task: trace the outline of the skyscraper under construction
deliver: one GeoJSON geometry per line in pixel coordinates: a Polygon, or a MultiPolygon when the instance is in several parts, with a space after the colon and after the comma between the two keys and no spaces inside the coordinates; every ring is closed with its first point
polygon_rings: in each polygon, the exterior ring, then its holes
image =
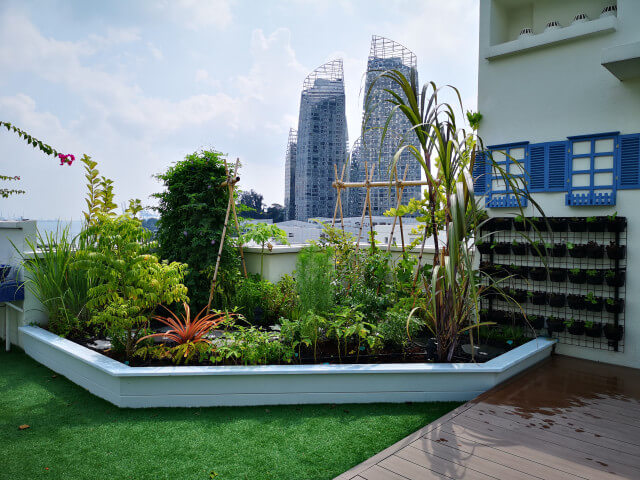
{"type": "MultiPolygon", "coordinates": [[[[400,144],[409,144],[418,145],[417,139],[411,130],[409,122],[400,111],[396,111],[387,125],[387,123],[394,106],[387,101],[392,96],[384,89],[397,91],[399,95],[403,95],[398,85],[391,80],[380,76],[384,71],[395,70],[401,72],[408,80],[413,73],[417,84],[417,62],[415,54],[402,45],[384,37],[373,36],[369,55],[365,82],[362,136],[356,143],[351,153],[349,169],[349,181],[354,182],[362,182],[366,180],[365,167],[365,160],[370,170],[375,163],[373,181],[389,181],[393,157],[400,144]],[[387,130],[381,145],[385,124],[387,130]]],[[[396,192],[387,188],[373,188],[370,192],[372,215],[381,215],[390,208],[396,206],[396,192]]],[[[397,165],[398,176],[402,179],[406,168],[406,180],[421,180],[421,166],[406,148],[400,158],[397,165]]],[[[349,215],[354,216],[361,216],[365,195],[365,189],[353,189],[349,190],[349,215]]],[[[404,188],[402,204],[406,204],[410,198],[421,198],[421,189],[418,185],[404,188]]]]}
{"type": "Polygon", "coordinates": [[[288,219],[306,220],[310,218],[332,216],[336,200],[336,192],[332,185],[334,178],[334,164],[341,170],[347,158],[347,145],[348,139],[345,108],[345,97],[343,67],[342,60],[338,59],[327,63],[317,68],[305,79],[301,96],[295,154],[291,155],[292,151],[292,138],[290,134],[285,165],[285,207],[289,213],[288,219]]]}

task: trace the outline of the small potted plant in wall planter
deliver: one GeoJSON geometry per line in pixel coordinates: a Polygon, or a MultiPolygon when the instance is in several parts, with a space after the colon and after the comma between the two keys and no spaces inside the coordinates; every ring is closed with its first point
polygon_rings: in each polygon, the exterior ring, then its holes
{"type": "Polygon", "coordinates": [[[519,303],[526,303],[527,299],[527,294],[526,290],[518,289],[509,289],[507,293],[513,300],[519,303]]]}
{"type": "Polygon", "coordinates": [[[546,219],[539,217],[535,217],[535,216],[530,218],[530,221],[533,227],[537,230],[542,232],[543,231],[548,231],[548,225],[546,219]]]}
{"type": "Polygon", "coordinates": [[[534,292],[529,291],[528,294],[531,303],[535,305],[546,305],[548,300],[548,296],[547,292],[541,291],[532,291],[534,292]]]}
{"type": "Polygon", "coordinates": [[[496,231],[506,231],[511,230],[512,219],[508,217],[493,217],[490,221],[491,228],[496,231]]]}
{"type": "Polygon", "coordinates": [[[593,321],[586,321],[585,324],[585,335],[591,338],[600,338],[602,335],[602,324],[598,323],[594,323],[593,321]]]}
{"type": "Polygon", "coordinates": [[[494,276],[497,278],[505,278],[509,276],[510,276],[509,268],[508,267],[504,265],[496,264],[495,267],[496,271],[495,269],[494,276]]]}
{"type": "Polygon", "coordinates": [[[578,268],[573,268],[568,271],[568,276],[569,282],[573,283],[574,284],[584,284],[586,281],[586,271],[582,270],[578,268]]]}
{"type": "Polygon", "coordinates": [[[489,312],[488,309],[484,308],[479,310],[479,318],[481,323],[490,322],[491,320],[489,316],[489,312]]]}
{"type": "Polygon", "coordinates": [[[574,335],[583,335],[585,331],[585,322],[571,318],[569,321],[565,321],[565,325],[569,334],[574,335]]]}
{"type": "Polygon", "coordinates": [[[539,330],[545,327],[544,326],[545,319],[543,316],[539,315],[528,315],[527,317],[527,321],[530,326],[533,330],[539,330]]]}
{"type": "Polygon", "coordinates": [[[519,215],[514,218],[513,223],[514,227],[516,231],[529,231],[531,227],[531,223],[521,215],[519,215]]]}
{"type": "Polygon", "coordinates": [[[565,294],[561,293],[550,293],[548,299],[550,307],[561,308],[565,306],[566,299],[565,294]]]}
{"type": "Polygon", "coordinates": [[[513,240],[511,246],[511,250],[514,255],[523,256],[521,255],[526,255],[527,245],[524,243],[518,242],[515,240],[513,240]]]}
{"type": "Polygon", "coordinates": [[[624,309],[624,300],[622,299],[607,298],[605,304],[605,309],[608,313],[617,314],[621,313],[624,309]]]}
{"type": "Polygon", "coordinates": [[[588,258],[596,259],[600,259],[604,257],[604,246],[599,244],[594,241],[589,241],[586,246],[586,252],[588,258]]]}
{"type": "Polygon", "coordinates": [[[564,319],[558,318],[554,316],[551,316],[547,318],[547,325],[550,332],[554,332],[559,333],[564,332],[565,328],[564,319]]]}
{"type": "Polygon", "coordinates": [[[603,283],[604,277],[604,272],[600,270],[587,270],[586,273],[586,279],[588,284],[595,285],[600,285],[603,283]]]}
{"type": "Polygon", "coordinates": [[[484,261],[480,263],[480,271],[488,275],[494,275],[497,271],[496,264],[495,266],[492,262],[486,261],[484,261]]]}
{"type": "Polygon", "coordinates": [[[618,245],[616,242],[612,241],[606,248],[607,255],[609,259],[617,260],[625,258],[626,252],[626,247],[623,245],[618,245]]]}
{"type": "Polygon", "coordinates": [[[512,264],[509,267],[512,274],[513,274],[515,278],[524,279],[528,278],[529,267],[527,266],[523,266],[512,264]]]}
{"type": "Polygon", "coordinates": [[[612,287],[622,287],[625,282],[625,270],[618,271],[612,270],[608,270],[605,275],[605,280],[607,284],[612,287]]]}
{"type": "Polygon", "coordinates": [[[548,218],[550,229],[554,232],[566,232],[568,229],[568,220],[563,217],[550,217],[548,218]]]}
{"type": "Polygon", "coordinates": [[[492,245],[490,243],[480,239],[479,238],[476,242],[476,246],[478,250],[481,254],[490,254],[491,252],[491,247],[492,245]]]}
{"type": "Polygon", "coordinates": [[[531,255],[536,256],[543,257],[547,255],[547,251],[545,243],[538,241],[534,241],[529,244],[530,249],[530,253],[531,255]]]}
{"type": "Polygon", "coordinates": [[[610,341],[615,342],[621,340],[623,335],[623,326],[619,325],[618,326],[611,324],[605,324],[603,329],[605,337],[610,341]]]}
{"type": "Polygon", "coordinates": [[[511,250],[511,246],[509,243],[505,242],[499,242],[495,243],[495,241],[492,247],[493,247],[495,253],[501,255],[509,255],[511,250]]]}
{"type": "Polygon", "coordinates": [[[604,232],[606,226],[608,222],[606,217],[598,217],[592,216],[594,217],[587,217],[586,220],[587,227],[589,232],[604,232]]]}
{"type": "Polygon", "coordinates": [[[586,232],[587,229],[586,220],[584,217],[573,217],[569,219],[569,227],[572,232],[586,232]]]}
{"type": "Polygon", "coordinates": [[[575,258],[584,258],[586,255],[586,246],[584,245],[578,244],[574,244],[570,242],[568,243],[567,244],[567,249],[570,256],[570,257],[575,258]]]}
{"type": "Polygon", "coordinates": [[[617,216],[617,212],[613,212],[615,213],[607,217],[607,230],[610,232],[621,232],[625,230],[627,223],[626,218],[617,216]]]}
{"type": "Polygon", "coordinates": [[[550,253],[552,257],[564,257],[566,256],[567,248],[566,244],[560,243],[555,243],[552,247],[549,243],[549,246],[547,248],[548,252],[550,249],[550,253]]]}
{"type": "Polygon", "coordinates": [[[544,267],[531,267],[529,270],[529,276],[531,280],[538,281],[545,281],[547,278],[547,269],[544,267]]]}
{"type": "Polygon", "coordinates": [[[584,310],[586,307],[586,303],[585,299],[582,295],[574,294],[568,294],[567,297],[567,303],[570,308],[576,310],[584,310]]]}
{"type": "Polygon", "coordinates": [[[549,278],[551,282],[565,282],[567,278],[567,270],[560,268],[553,268],[549,270],[549,278]]]}
{"type": "Polygon", "coordinates": [[[603,307],[603,299],[595,296],[593,292],[589,292],[585,297],[585,306],[588,311],[597,312],[601,312],[603,307]]]}
{"type": "Polygon", "coordinates": [[[491,320],[501,325],[507,325],[512,323],[512,316],[511,312],[504,311],[500,310],[493,312],[491,318],[492,316],[491,320]]]}

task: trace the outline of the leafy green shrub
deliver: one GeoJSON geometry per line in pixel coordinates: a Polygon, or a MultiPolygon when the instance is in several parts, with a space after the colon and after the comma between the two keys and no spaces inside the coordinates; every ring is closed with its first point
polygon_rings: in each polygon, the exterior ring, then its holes
{"type": "Polygon", "coordinates": [[[272,247],[269,242],[272,240],[289,245],[286,232],[275,225],[259,222],[257,223],[251,223],[244,226],[242,236],[245,241],[253,241],[261,246],[260,261],[260,276],[262,279],[263,273],[263,265],[265,246],[268,246],[270,251],[272,247]]]}
{"type": "Polygon", "coordinates": [[[255,275],[249,275],[249,277],[239,279],[235,292],[234,303],[237,308],[238,313],[242,314],[250,324],[258,326],[270,326],[278,320],[278,312],[275,306],[278,296],[278,290],[275,285],[267,280],[260,280],[259,276],[255,275]]]}
{"type": "Polygon", "coordinates": [[[401,310],[391,309],[386,312],[385,317],[378,326],[379,331],[383,338],[385,345],[393,349],[404,349],[408,344],[411,338],[415,338],[425,326],[424,322],[420,318],[413,316],[409,319],[410,310],[401,310]]]}
{"type": "Polygon", "coordinates": [[[76,252],[78,248],[78,244],[75,240],[70,238],[69,228],[65,227],[61,231],[54,233],[47,232],[43,238],[38,231],[35,241],[26,238],[27,245],[32,252],[37,252],[37,245],[47,245],[37,254],[27,254],[20,252],[26,272],[26,285],[37,299],[41,302],[49,318],[48,329],[59,336],[78,336],[87,328],[88,312],[86,308],[88,297],[88,290],[93,284],[86,270],[78,265],[76,252]]]}
{"type": "Polygon", "coordinates": [[[327,248],[323,249],[317,246],[312,245],[301,250],[298,256],[295,273],[296,285],[296,291],[299,297],[299,308],[301,313],[312,312],[320,314],[330,311],[334,304],[333,293],[334,288],[332,283],[333,263],[333,248],[327,248]]]}
{"type": "Polygon", "coordinates": [[[86,229],[82,235],[94,240],[81,253],[82,263],[91,278],[95,279],[96,284],[89,289],[87,306],[90,310],[92,322],[104,328],[114,341],[123,345],[127,358],[132,358],[137,337],[143,336],[142,328],[148,323],[148,317],[159,304],[164,303],[169,304],[187,299],[187,288],[181,283],[184,277],[185,266],[177,262],[161,263],[156,256],[150,254],[148,240],[151,234],[142,227],[140,221],[127,214],[115,217],[103,215],[91,226],[86,229]]]}
{"type": "Polygon", "coordinates": [[[242,365],[263,365],[268,364],[291,363],[294,356],[294,351],[291,345],[280,341],[276,333],[263,331],[252,326],[248,327],[236,325],[235,330],[227,332],[223,340],[217,345],[211,358],[214,363],[223,363],[230,362],[242,365]]]}
{"type": "MultiPolygon", "coordinates": [[[[199,308],[207,304],[211,279],[215,265],[228,202],[228,189],[220,184],[227,179],[221,152],[205,150],[187,156],[183,161],[178,162],[156,177],[164,184],[166,190],[153,196],[159,200],[158,211],[160,215],[156,237],[159,243],[158,252],[161,258],[188,264],[185,281],[194,308],[199,308]]],[[[237,253],[229,241],[225,241],[214,302],[219,306],[227,306],[233,291],[233,286],[239,276],[239,261],[237,253]]]]}

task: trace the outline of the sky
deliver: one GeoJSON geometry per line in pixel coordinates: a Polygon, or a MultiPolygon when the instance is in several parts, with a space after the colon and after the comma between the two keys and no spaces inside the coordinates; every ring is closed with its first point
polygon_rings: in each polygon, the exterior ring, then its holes
{"type": "MultiPolygon", "coordinates": [[[[477,98],[478,0],[162,0],[62,1],[0,0],[0,120],[12,123],[64,153],[87,154],[97,161],[100,173],[114,180],[118,205],[138,197],[146,207],[155,204],[150,195],[163,187],[153,176],[192,152],[208,147],[222,152],[231,160],[241,158],[241,188],[261,192],[267,204],[284,202],[284,157],[289,128],[297,126],[300,92],[305,77],[315,68],[332,59],[343,58],[345,71],[346,109],[350,144],[358,137],[362,113],[362,84],[372,35],[382,35],[403,44],[417,55],[420,82],[434,81],[438,85],[452,84],[459,89],[466,109],[475,110],[477,98]]],[[[21,182],[0,182],[3,187],[21,188],[28,193],[0,200],[0,217],[42,219],[81,219],[86,191],[82,163],[62,166],[4,129],[0,133],[0,175],[20,175],[21,182]]]]}

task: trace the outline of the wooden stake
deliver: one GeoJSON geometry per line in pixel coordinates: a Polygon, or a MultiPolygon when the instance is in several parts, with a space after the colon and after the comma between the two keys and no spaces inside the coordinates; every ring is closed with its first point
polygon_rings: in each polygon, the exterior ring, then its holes
{"type": "Polygon", "coordinates": [[[368,165],[365,160],[365,178],[367,179],[364,185],[366,188],[366,193],[361,219],[359,231],[356,244],[356,254],[359,250],[359,246],[367,207],[369,203],[370,189],[369,184],[373,178],[373,174],[375,169],[375,164],[372,165],[371,173],[369,176],[368,165]]]}
{"type": "MultiPolygon", "coordinates": [[[[227,229],[229,216],[233,203],[233,196],[229,195],[228,205],[226,210],[225,219],[220,242],[212,281],[210,289],[210,294],[207,306],[207,312],[209,312],[213,298],[222,253],[227,229]]],[[[225,161],[225,168],[227,176],[227,179],[225,183],[228,187],[235,181],[230,178],[226,158],[225,161]]],[[[238,168],[239,158],[236,162],[236,169],[238,168]]]]}
{"type": "MultiPolygon", "coordinates": [[[[402,248],[403,254],[405,249],[403,233],[402,222],[402,217],[398,217],[397,211],[400,207],[404,186],[398,187],[398,181],[397,166],[394,166],[394,172],[396,183],[396,195],[397,199],[396,210],[396,214],[393,221],[388,243],[387,244],[387,253],[390,249],[393,236],[395,230],[396,220],[399,220],[400,229],[402,244],[402,248]]],[[[404,172],[403,179],[403,183],[406,178],[406,176],[409,168],[405,167],[404,172]]]]}
{"type": "Polygon", "coordinates": [[[337,166],[338,165],[334,164],[334,170],[336,181],[334,183],[338,184],[337,189],[337,199],[332,222],[332,227],[334,227],[338,210],[339,208],[341,219],[342,229],[344,232],[344,226],[342,205],[341,198],[341,191],[342,187],[341,186],[344,176],[346,165],[347,164],[343,165],[341,175],[339,181],[338,180],[337,166]]]}
{"type": "MultiPolygon", "coordinates": [[[[232,210],[235,224],[238,234],[238,246],[241,258],[241,262],[243,270],[244,277],[248,278],[243,250],[243,245],[240,228],[239,224],[235,205],[235,201],[232,201],[232,210]]],[[[235,167],[233,172],[236,177],[234,182],[229,185],[229,193],[230,197],[233,197],[236,183],[238,183],[241,177],[237,176],[239,166],[239,158],[237,158],[235,167]]]]}

